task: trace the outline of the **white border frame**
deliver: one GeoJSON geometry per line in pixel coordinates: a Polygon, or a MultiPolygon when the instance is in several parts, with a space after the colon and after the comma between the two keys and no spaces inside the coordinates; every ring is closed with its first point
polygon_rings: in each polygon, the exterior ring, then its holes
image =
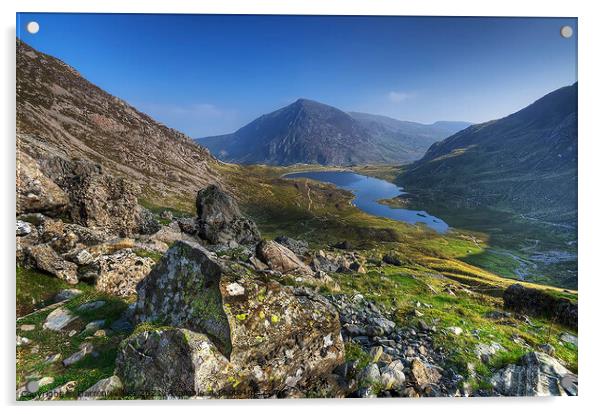
{"type": "Polygon", "coordinates": [[[2,205],[2,256],[5,300],[2,309],[5,333],[3,342],[2,377],[3,400],[11,411],[63,412],[72,410],[98,412],[120,406],[157,412],[163,411],[175,402],[101,402],[90,404],[61,402],[43,405],[14,403],[14,377],[15,373],[14,338],[15,284],[10,275],[14,274],[14,239],[15,115],[15,12],[195,13],[234,14],[293,14],[499,16],[578,17],[579,33],[578,57],[579,101],[579,232],[580,320],[582,329],[580,335],[580,396],[575,398],[506,398],[406,400],[360,400],[214,401],[176,402],[177,410],[218,410],[223,411],[280,412],[284,410],[291,414],[320,409],[361,413],[374,409],[388,411],[408,410],[481,413],[485,410],[491,413],[530,409],[548,412],[579,412],[594,408],[599,395],[600,351],[600,308],[596,306],[602,291],[600,268],[596,256],[601,254],[598,239],[602,233],[602,226],[596,216],[602,198],[599,193],[601,172],[602,138],[599,101],[602,97],[599,78],[602,73],[601,56],[602,21],[593,0],[556,1],[498,0],[495,4],[491,1],[461,0],[396,1],[391,0],[224,0],[217,2],[197,2],[182,0],[147,1],[107,0],[76,1],[70,0],[25,0],[15,1],[3,0],[1,4],[3,28],[1,78],[4,92],[0,100],[3,131],[2,148],[3,162],[1,183],[5,201],[2,205]]]}

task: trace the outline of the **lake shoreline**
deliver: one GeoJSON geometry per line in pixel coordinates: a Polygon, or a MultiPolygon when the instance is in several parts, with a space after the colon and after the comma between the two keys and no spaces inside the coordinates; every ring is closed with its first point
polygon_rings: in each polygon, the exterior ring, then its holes
{"type": "Polygon", "coordinates": [[[349,191],[354,195],[353,205],[359,209],[374,216],[383,217],[413,225],[424,225],[439,233],[445,233],[450,229],[445,221],[426,212],[393,207],[382,201],[395,198],[405,194],[403,188],[391,182],[378,178],[361,174],[348,169],[334,169],[322,170],[302,171],[284,174],[280,178],[287,179],[296,179],[300,178],[313,180],[334,185],[338,188],[349,191]]]}

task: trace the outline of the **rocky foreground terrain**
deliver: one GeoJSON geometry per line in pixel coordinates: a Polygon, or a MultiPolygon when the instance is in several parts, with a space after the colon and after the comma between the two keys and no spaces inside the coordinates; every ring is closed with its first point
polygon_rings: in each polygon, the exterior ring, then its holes
{"type": "MultiPolygon", "coordinates": [[[[577,378],[554,357],[554,346],[548,345],[524,354],[519,364],[510,364],[495,372],[489,385],[474,389],[469,377],[454,370],[446,361],[450,350],[436,344],[432,336],[441,329],[451,336],[480,335],[457,326],[443,327],[419,317],[417,325],[400,326],[386,308],[360,294],[342,294],[335,275],[344,273],[360,279],[367,273],[367,259],[346,243],[315,250],[302,241],[280,236],[277,240],[262,239],[255,223],[242,215],[234,199],[215,185],[199,190],[196,202],[197,216],[173,218],[169,212],[156,216],[140,207],[131,193],[131,185],[90,165],[74,162],[59,171],[81,171],[81,181],[94,183],[93,189],[69,185],[74,177],[45,173],[35,161],[25,155],[18,185],[19,208],[17,219],[18,265],[79,287],[62,290],[52,300],[34,306],[18,319],[18,364],[28,368],[19,373],[18,399],[84,398],[172,398],[214,397],[218,398],[430,396],[495,395],[577,395],[577,378]],[[109,357],[107,376],[84,388],[76,381],[41,375],[44,370],[65,372],[109,357]],[[117,314],[107,313],[106,308],[115,300],[124,300],[117,314]],[[48,345],[48,337],[70,346],[48,345]],[[77,348],[64,354],[60,352],[77,344],[77,348]]],[[[523,301],[530,289],[511,287],[506,301],[513,310],[533,314],[556,311],[539,305],[552,303],[549,297],[523,301]]],[[[473,352],[484,362],[505,348],[499,343],[483,341],[473,352]]],[[[422,317],[431,305],[415,302],[414,316],[422,317]]],[[[378,266],[396,265],[396,257],[384,256],[378,266]]],[[[490,316],[501,321],[514,317],[506,310],[490,316]]],[[[564,340],[577,342],[575,337],[567,333],[564,340]]],[[[559,298],[559,302],[570,307],[570,303],[559,298]]],[[[455,287],[446,287],[453,296],[455,287]]]]}

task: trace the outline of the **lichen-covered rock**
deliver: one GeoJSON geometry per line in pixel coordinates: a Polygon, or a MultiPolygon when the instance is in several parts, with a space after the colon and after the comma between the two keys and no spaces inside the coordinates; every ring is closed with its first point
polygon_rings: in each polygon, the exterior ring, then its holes
{"type": "MultiPolygon", "coordinates": [[[[212,374],[213,388],[196,386],[192,378],[206,373],[207,369],[202,359],[194,361],[191,376],[182,388],[196,395],[270,396],[286,388],[306,386],[309,380],[328,374],[343,361],[344,351],[338,315],[334,308],[326,299],[307,289],[294,289],[269,280],[260,279],[241,266],[222,263],[216,256],[197,244],[186,242],[177,242],[138,286],[138,299],[135,316],[138,322],[158,323],[201,334],[221,355],[229,361],[226,373],[212,374]]],[[[119,361],[120,371],[146,377],[150,375],[133,366],[138,364],[133,353],[131,358],[122,352],[119,361]]],[[[167,370],[162,383],[167,385],[156,390],[159,395],[166,395],[173,391],[171,385],[184,378],[179,370],[167,370]]],[[[127,389],[135,389],[146,380],[130,380],[130,375],[121,375],[127,389]]],[[[155,341],[150,333],[143,337],[132,336],[128,341],[155,341]]],[[[194,360],[189,348],[173,345],[186,354],[183,360],[194,360]]],[[[180,341],[171,334],[167,342],[180,341]]]]}
{"type": "Polygon", "coordinates": [[[542,290],[524,287],[523,285],[517,283],[510,286],[504,291],[504,308],[517,312],[537,316],[542,316],[551,318],[557,322],[574,329],[578,328],[578,305],[565,298],[555,296],[542,290]]]}
{"type": "Polygon", "coordinates": [[[189,329],[193,331],[206,333],[223,353],[228,355],[230,351],[230,329],[223,307],[223,302],[220,290],[220,280],[222,273],[222,267],[215,256],[199,245],[186,242],[176,242],[147,276],[139,284],[137,288],[138,298],[135,317],[140,322],[155,322],[189,329]]]}
{"type": "Polygon", "coordinates": [[[86,246],[92,246],[107,242],[112,237],[109,235],[102,229],[94,229],[82,226],[78,224],[72,223],[68,223],[64,225],[64,227],[66,232],[72,233],[77,236],[77,241],[82,244],[86,246]]]}
{"type": "Polygon", "coordinates": [[[38,228],[39,235],[42,242],[49,242],[63,236],[65,232],[65,229],[63,221],[58,219],[55,220],[50,218],[45,217],[40,224],[38,228]]]}
{"type": "Polygon", "coordinates": [[[235,200],[216,185],[211,185],[198,192],[196,200],[196,207],[198,219],[198,231],[201,238],[212,244],[227,244],[231,242],[242,244],[248,244],[257,242],[260,238],[259,232],[254,222],[248,219],[242,215],[235,200]]]}
{"type": "Polygon", "coordinates": [[[54,182],[41,171],[40,167],[36,161],[22,150],[17,150],[17,171],[16,182],[17,198],[16,211],[17,215],[27,213],[41,212],[46,213],[57,214],[61,212],[69,202],[69,198],[65,192],[54,182]]]}
{"type": "Polygon", "coordinates": [[[155,233],[161,229],[161,225],[151,212],[147,209],[142,207],[140,209],[140,216],[139,214],[137,233],[149,235],[155,233]]]}
{"type": "Polygon", "coordinates": [[[290,250],[286,247],[272,240],[262,240],[256,247],[256,255],[261,261],[267,264],[270,269],[285,273],[292,272],[307,273],[305,274],[313,273],[309,267],[304,263],[290,250]]]}
{"type": "Polygon", "coordinates": [[[49,273],[70,284],[78,284],[77,269],[77,265],[67,261],[62,258],[47,244],[40,244],[32,246],[27,249],[27,255],[31,264],[38,269],[49,273]]]}
{"type": "Polygon", "coordinates": [[[115,177],[104,170],[100,165],[82,160],[69,160],[58,156],[54,156],[40,161],[42,170],[69,195],[68,212],[75,223],[94,229],[101,229],[109,233],[127,237],[140,231],[140,227],[143,221],[142,212],[137,200],[140,190],[138,185],[121,177],[115,177]]]}
{"type": "Polygon", "coordinates": [[[505,396],[546,396],[577,395],[577,376],[561,365],[559,361],[546,354],[538,352],[530,352],[522,357],[519,365],[511,364],[495,373],[491,379],[491,383],[496,391],[505,396]]]}
{"type": "Polygon", "coordinates": [[[232,387],[233,381],[228,382],[228,378],[233,375],[229,362],[206,335],[181,328],[166,327],[134,333],[121,344],[116,361],[116,373],[123,381],[126,394],[134,396],[150,396],[154,395],[184,397],[198,395],[210,395],[215,391],[221,391],[232,387]]]}
{"type": "Polygon", "coordinates": [[[33,228],[30,223],[20,220],[16,220],[16,236],[21,237],[29,235],[33,230],[33,228]]]}
{"type": "Polygon", "coordinates": [[[192,217],[181,217],[176,220],[177,227],[183,232],[190,235],[197,235],[199,231],[199,225],[196,219],[192,217]]]}
{"type": "MultiPolygon", "coordinates": [[[[149,242],[160,243],[167,245],[170,245],[177,241],[182,240],[196,242],[200,241],[192,235],[188,233],[181,230],[177,222],[173,222],[167,226],[163,226],[155,233],[149,237],[149,242]]],[[[167,249],[161,249],[164,253],[167,249]]]]}
{"type": "Polygon", "coordinates": [[[98,290],[118,296],[130,296],[136,294],[136,286],[151,270],[155,263],[153,259],[138,256],[130,249],[125,249],[110,255],[101,255],[94,264],[89,267],[94,269],[95,285],[98,290]]]}

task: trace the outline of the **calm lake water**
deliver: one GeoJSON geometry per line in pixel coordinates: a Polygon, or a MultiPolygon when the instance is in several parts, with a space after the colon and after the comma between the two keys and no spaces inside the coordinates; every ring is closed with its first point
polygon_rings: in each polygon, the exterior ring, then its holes
{"type": "Polygon", "coordinates": [[[422,223],[434,230],[440,233],[446,232],[449,227],[444,221],[423,211],[410,210],[399,208],[394,208],[378,203],[379,200],[392,198],[404,193],[401,188],[387,181],[354,173],[349,171],[318,171],[316,172],[303,172],[287,174],[284,178],[306,178],[314,180],[333,184],[340,188],[350,191],[356,196],[352,203],[358,208],[372,215],[388,218],[412,224],[422,223]]]}

